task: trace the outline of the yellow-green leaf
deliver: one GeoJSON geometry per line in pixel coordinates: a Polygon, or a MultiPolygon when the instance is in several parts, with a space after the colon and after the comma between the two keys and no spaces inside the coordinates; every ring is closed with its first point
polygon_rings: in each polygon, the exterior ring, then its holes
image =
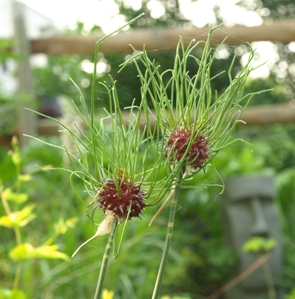
{"type": "Polygon", "coordinates": [[[103,289],[102,298],[103,299],[113,299],[114,292],[112,291],[108,291],[107,289],[103,289]]]}
{"type": "Polygon", "coordinates": [[[4,197],[8,200],[12,201],[16,203],[23,203],[27,201],[28,199],[28,195],[24,193],[15,193],[9,188],[7,188],[3,191],[2,196],[4,197]]]}
{"type": "Polygon", "coordinates": [[[266,252],[271,250],[275,247],[276,243],[276,240],[271,238],[272,239],[267,239],[260,237],[254,237],[249,240],[243,245],[243,250],[246,252],[260,252],[258,251],[266,252]]]}
{"type": "Polygon", "coordinates": [[[6,289],[0,289],[0,299],[27,299],[27,297],[21,290],[13,289],[14,290],[6,289]]]}
{"type": "Polygon", "coordinates": [[[60,218],[57,223],[56,222],[54,226],[55,230],[55,231],[57,235],[61,234],[65,234],[68,230],[70,228],[76,227],[75,226],[78,220],[77,218],[73,218],[67,219],[65,222],[63,218],[60,218]]]}
{"type": "Polygon", "coordinates": [[[27,243],[24,243],[12,249],[9,254],[12,259],[17,260],[24,260],[36,258],[49,259],[60,259],[69,260],[69,257],[65,254],[57,250],[59,246],[55,245],[43,245],[39,247],[34,248],[31,244],[27,243]]]}
{"type": "Polygon", "coordinates": [[[12,259],[17,260],[24,260],[28,259],[33,258],[33,254],[32,254],[34,249],[32,245],[28,243],[24,243],[17,246],[12,249],[9,254],[12,259]]]}
{"type": "Polygon", "coordinates": [[[8,228],[12,228],[14,227],[13,222],[8,216],[3,216],[1,217],[0,218],[0,226],[3,226],[8,228]]]}
{"type": "Polygon", "coordinates": [[[24,175],[19,175],[18,178],[20,181],[25,182],[30,181],[32,178],[32,176],[28,174],[22,174],[24,175]]]}
{"type": "Polygon", "coordinates": [[[26,225],[36,217],[36,215],[31,211],[33,210],[35,206],[34,205],[30,205],[28,206],[23,208],[22,210],[10,213],[11,214],[0,217],[0,226],[5,226],[3,227],[11,228],[22,227],[26,225]]]}
{"type": "Polygon", "coordinates": [[[58,245],[42,245],[42,246],[35,248],[35,257],[39,258],[56,259],[61,259],[68,260],[70,259],[66,254],[61,252],[56,249],[58,249],[58,245]]]}

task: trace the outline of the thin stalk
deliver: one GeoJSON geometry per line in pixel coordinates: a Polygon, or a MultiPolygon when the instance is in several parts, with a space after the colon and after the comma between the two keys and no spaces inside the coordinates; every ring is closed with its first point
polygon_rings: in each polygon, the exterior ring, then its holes
{"type": "Polygon", "coordinates": [[[19,261],[17,264],[14,278],[13,285],[13,289],[17,289],[18,287],[18,286],[20,279],[21,273],[23,262],[19,261]]]}
{"type": "Polygon", "coordinates": [[[269,299],[275,299],[276,297],[276,293],[274,281],[270,267],[268,262],[267,262],[262,265],[262,269],[263,269],[266,281],[268,287],[268,291],[269,299]]]}
{"type": "Polygon", "coordinates": [[[173,232],[174,222],[176,212],[177,202],[179,195],[184,172],[185,168],[181,168],[178,174],[177,180],[175,185],[174,196],[171,200],[170,206],[169,217],[167,225],[167,230],[165,242],[161,260],[155,285],[153,294],[152,299],[157,299],[159,296],[161,286],[167,260],[168,255],[173,232]]]}
{"type": "MultiPolygon", "coordinates": [[[[22,261],[18,261],[15,274],[13,285],[14,289],[17,289],[20,279],[23,262],[22,261]]],[[[14,229],[16,238],[16,241],[17,245],[21,245],[21,235],[19,227],[15,227],[14,229]]]]}
{"type": "MultiPolygon", "coordinates": [[[[16,289],[17,289],[20,279],[21,272],[22,266],[22,262],[18,262],[17,265],[13,283],[13,288],[16,289]]],[[[0,197],[5,211],[8,217],[11,213],[11,211],[8,203],[7,200],[3,194],[0,194],[0,197]]],[[[21,235],[19,227],[15,227],[14,229],[16,240],[16,244],[19,245],[21,244],[21,235]]]]}
{"type": "MultiPolygon", "coordinates": [[[[11,213],[11,212],[8,202],[6,198],[3,194],[0,194],[0,197],[5,211],[8,217],[11,213]]],[[[19,227],[15,227],[14,229],[16,240],[17,245],[20,245],[21,243],[21,235],[19,227]]]]}
{"type": "Polygon", "coordinates": [[[95,299],[100,299],[102,294],[103,286],[104,281],[109,258],[113,244],[115,234],[118,224],[118,220],[119,219],[115,218],[113,223],[112,230],[109,237],[108,242],[106,246],[105,251],[103,257],[101,266],[99,276],[95,293],[94,298],[95,299]]]}

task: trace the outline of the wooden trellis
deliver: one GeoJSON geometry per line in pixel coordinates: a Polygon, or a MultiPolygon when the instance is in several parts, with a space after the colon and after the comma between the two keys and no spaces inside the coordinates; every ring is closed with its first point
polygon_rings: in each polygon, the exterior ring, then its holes
{"type": "MultiPolygon", "coordinates": [[[[250,107],[245,110],[243,114],[241,119],[248,124],[263,125],[269,125],[275,123],[287,123],[295,121],[295,104],[291,104],[287,105],[283,104],[278,104],[276,105],[263,105],[256,107],[250,107]]],[[[56,122],[46,119],[40,121],[38,129],[38,134],[43,135],[54,135],[58,134],[60,127],[56,122]]],[[[129,119],[129,114],[123,112],[123,116],[127,124],[129,119]]],[[[150,124],[153,125],[153,119],[151,119],[150,124]]]]}
{"type": "MultiPolygon", "coordinates": [[[[179,39],[179,35],[183,34],[185,41],[190,42],[193,38],[197,41],[206,39],[209,31],[207,26],[202,28],[194,28],[190,30],[186,30],[181,28],[170,29],[158,28],[142,30],[144,29],[123,31],[109,38],[100,45],[100,51],[104,53],[131,53],[130,44],[140,51],[145,44],[146,50],[161,50],[165,51],[174,50],[179,39]]],[[[218,45],[226,38],[225,43],[235,45],[250,42],[266,41],[277,42],[288,42],[295,41],[295,20],[284,20],[252,27],[240,26],[236,26],[229,28],[223,26],[213,32],[211,40],[212,45],[218,45]]],[[[31,49],[32,53],[43,53],[51,55],[72,54],[93,54],[95,42],[104,36],[103,34],[94,34],[86,36],[57,36],[45,39],[37,39],[31,40],[31,49]]]]}
{"type": "MultiPolygon", "coordinates": [[[[154,49],[166,51],[174,50],[180,34],[184,34],[185,40],[190,41],[191,39],[200,40],[204,40],[207,36],[210,27],[194,28],[190,30],[185,30],[180,28],[170,29],[157,28],[144,30],[130,30],[121,32],[111,37],[100,45],[100,51],[104,53],[131,53],[130,44],[137,49],[141,50],[144,44],[147,50],[154,50],[154,49]]],[[[214,32],[211,40],[213,45],[218,45],[227,37],[225,43],[230,44],[240,44],[248,42],[266,41],[287,43],[295,40],[295,20],[284,20],[253,27],[240,26],[236,26],[229,28],[223,26],[214,32]]],[[[83,55],[86,54],[93,54],[95,42],[103,36],[102,34],[84,36],[57,36],[44,39],[35,39],[27,41],[28,42],[30,54],[44,53],[50,55],[75,54],[83,55]]],[[[266,125],[264,124],[295,122],[295,104],[289,104],[287,105],[277,105],[253,107],[247,108],[241,118],[249,124],[266,125]]],[[[37,119],[32,115],[25,114],[26,122],[18,127],[18,135],[22,135],[23,132],[30,134],[57,134],[57,128],[55,124],[47,120],[38,120],[37,129],[36,124],[37,119]]],[[[28,84],[22,88],[27,92],[28,84]]],[[[24,69],[19,71],[26,72],[24,69]]]]}

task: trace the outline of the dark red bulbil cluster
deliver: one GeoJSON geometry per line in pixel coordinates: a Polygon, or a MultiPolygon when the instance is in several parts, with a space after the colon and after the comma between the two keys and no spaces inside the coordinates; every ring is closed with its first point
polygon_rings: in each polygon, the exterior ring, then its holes
{"type": "Polygon", "coordinates": [[[206,138],[203,134],[198,135],[196,131],[194,134],[195,136],[191,142],[191,134],[192,134],[191,130],[184,128],[178,128],[171,134],[169,138],[166,139],[167,145],[164,155],[166,158],[170,152],[171,161],[175,160],[180,161],[187,150],[188,146],[190,147],[187,153],[187,165],[195,169],[203,167],[206,161],[209,157],[208,150],[209,150],[209,146],[207,142],[206,138]]]}
{"type": "Polygon", "coordinates": [[[141,185],[137,183],[133,184],[129,179],[127,182],[125,178],[120,177],[118,180],[118,190],[117,190],[115,181],[112,179],[107,180],[106,184],[102,187],[98,194],[97,199],[99,203],[99,207],[105,211],[113,211],[114,215],[121,219],[127,219],[129,208],[130,212],[128,220],[134,217],[139,217],[146,205],[144,202],[145,198],[145,193],[141,189],[141,185]],[[129,207],[131,203],[131,208],[129,207]]]}

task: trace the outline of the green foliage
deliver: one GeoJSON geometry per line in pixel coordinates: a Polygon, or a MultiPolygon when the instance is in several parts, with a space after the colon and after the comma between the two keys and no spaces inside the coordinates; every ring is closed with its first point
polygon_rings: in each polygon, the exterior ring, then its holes
{"type": "Polygon", "coordinates": [[[0,91],[0,108],[1,106],[0,113],[0,136],[12,134],[13,130],[14,131],[17,124],[17,112],[21,105],[30,105],[34,104],[34,102],[32,98],[27,95],[23,94],[24,95],[11,95],[1,91],[1,88],[0,91]]]}
{"type": "MultiPolygon", "coordinates": [[[[20,204],[26,202],[28,199],[28,195],[25,193],[16,193],[11,190],[11,188],[7,188],[2,192],[2,196],[3,196],[8,200],[13,202],[16,203],[20,204]]],[[[27,176],[28,179],[26,180],[30,180],[30,176],[27,176]]],[[[22,177],[24,177],[23,175],[22,177]]]]}
{"type": "Polygon", "coordinates": [[[21,174],[21,169],[22,161],[16,138],[14,137],[12,141],[12,149],[9,153],[12,163],[16,170],[15,182],[10,187],[6,187],[0,182],[0,196],[2,204],[0,211],[0,213],[5,215],[0,216],[0,226],[14,231],[16,241],[16,245],[12,246],[10,241],[7,245],[11,247],[9,253],[9,257],[14,261],[16,261],[16,270],[13,283],[8,283],[13,286],[13,289],[4,288],[4,284],[2,285],[0,290],[1,298],[17,298],[15,299],[27,298],[22,291],[17,289],[21,286],[25,289],[23,279],[25,271],[23,269],[23,261],[27,260],[44,259],[60,259],[69,260],[68,256],[64,253],[58,251],[58,244],[52,244],[58,234],[64,234],[69,228],[74,226],[76,220],[68,220],[65,222],[61,219],[56,226],[56,234],[42,245],[37,247],[28,242],[23,242],[23,239],[29,240],[29,231],[26,230],[27,226],[37,217],[36,210],[36,204],[31,203],[27,193],[21,191],[24,184],[29,184],[32,179],[32,175],[30,173],[26,174],[21,174]]]}
{"type": "Polygon", "coordinates": [[[293,18],[295,15],[295,1],[293,0],[282,0],[278,1],[264,0],[260,0],[257,4],[258,11],[259,11],[263,8],[267,8],[266,14],[264,14],[264,18],[267,19],[278,19],[293,18]]]}
{"type": "MultiPolygon", "coordinates": [[[[203,298],[230,280],[232,267],[236,260],[234,253],[223,245],[220,214],[220,186],[216,185],[219,178],[209,166],[206,173],[199,172],[189,183],[195,186],[198,181],[206,180],[208,184],[215,182],[215,186],[208,188],[183,188],[179,203],[175,226],[175,232],[163,287],[163,294],[176,295],[186,291],[189,298],[203,298]]],[[[106,282],[106,287],[114,292],[114,298],[133,298],[140,299],[149,298],[151,293],[150,287],[154,282],[154,273],[157,268],[159,251],[163,244],[165,218],[168,212],[166,208],[149,229],[146,225],[156,211],[156,207],[144,210],[145,221],[134,220],[127,228],[120,253],[117,259],[110,261],[109,276],[106,282]]],[[[56,170],[54,171],[38,172],[31,176],[32,180],[24,184],[21,193],[29,194],[29,202],[37,204],[37,216],[30,224],[30,240],[37,240],[58,230],[59,218],[79,217],[76,229],[68,231],[59,242],[64,252],[71,255],[77,246],[97,230],[83,213],[86,207],[78,201],[69,187],[68,174],[56,170]]],[[[33,271],[38,273],[37,282],[29,293],[33,294],[28,298],[38,298],[49,296],[59,299],[92,296],[98,268],[100,264],[97,260],[97,255],[102,255],[106,238],[95,241],[69,263],[65,261],[38,260],[39,267],[31,263],[23,267],[27,274],[33,271]]],[[[279,283],[291,291],[293,286],[295,273],[293,232],[295,207],[294,170],[290,169],[278,173],[278,203],[281,209],[284,232],[284,275],[279,283]]],[[[265,173],[265,163],[263,151],[244,143],[235,143],[221,151],[213,160],[222,177],[240,175],[245,172],[265,173]]],[[[56,167],[63,167],[63,158],[60,151],[43,146],[39,143],[32,142],[28,147],[22,150],[22,168],[32,171],[36,165],[52,165],[56,167]]],[[[14,245],[11,241],[14,237],[6,230],[2,229],[0,251],[0,263],[1,287],[9,288],[14,276],[6,255],[14,245]]],[[[12,170],[13,164],[3,163],[1,177],[12,170]]],[[[76,186],[82,196],[84,188],[77,179],[76,186]]],[[[245,130],[238,130],[236,137],[244,137],[245,130]]],[[[104,215],[97,213],[95,222],[99,223],[104,215]]],[[[34,280],[32,274],[28,280],[27,289],[34,280]]],[[[51,137],[49,140],[59,144],[59,140],[51,137]]]]}
{"type": "Polygon", "coordinates": [[[161,299],[190,299],[190,297],[176,296],[165,296],[161,297],[161,299]]]}
{"type": "Polygon", "coordinates": [[[4,289],[0,289],[0,298],[3,299],[27,299],[27,296],[20,290],[14,290],[4,289]]]}
{"type": "MultiPolygon", "coordinates": [[[[116,87],[116,82],[111,78],[111,88],[103,82],[99,82],[108,96],[109,106],[105,116],[99,123],[94,123],[97,66],[95,62],[92,81],[90,111],[82,91],[77,87],[80,97],[80,108],[75,104],[76,110],[88,131],[87,133],[77,127],[78,134],[61,121],[54,119],[72,137],[77,153],[72,152],[69,148],[41,141],[65,152],[71,164],[73,170],[65,168],[71,175],[71,179],[77,177],[81,179],[89,196],[93,198],[90,206],[97,201],[97,190],[102,189],[109,178],[125,177],[132,182],[137,180],[147,193],[147,198],[153,201],[149,206],[156,204],[164,197],[167,191],[171,191],[173,195],[165,243],[157,280],[154,291],[153,298],[158,298],[164,268],[168,255],[173,226],[177,200],[184,181],[192,177],[194,173],[185,175],[183,172],[187,165],[187,151],[179,161],[174,161],[171,157],[165,158],[163,153],[167,146],[165,136],[170,134],[179,127],[192,128],[192,133],[188,142],[192,144],[192,136],[204,134],[210,145],[210,160],[222,149],[232,143],[232,137],[235,126],[230,126],[234,112],[238,107],[241,113],[255,94],[244,95],[244,87],[247,79],[252,69],[250,65],[253,56],[252,52],[246,65],[236,77],[232,76],[233,61],[228,70],[229,86],[221,93],[212,93],[211,82],[215,79],[211,75],[211,66],[220,48],[214,50],[210,48],[210,38],[214,27],[211,31],[207,40],[196,43],[192,41],[186,49],[181,35],[177,48],[173,67],[160,72],[156,62],[151,60],[146,51],[136,53],[122,65],[120,72],[132,61],[135,65],[139,76],[141,88],[141,100],[138,106],[134,104],[126,109],[129,113],[128,126],[125,122],[120,107],[121,102],[116,87]],[[201,43],[204,47],[201,58],[195,57],[192,53],[201,43]],[[187,65],[197,64],[197,72],[189,77],[187,65]],[[145,121],[144,132],[141,131],[142,115],[145,121]],[[161,169],[165,170],[166,176],[161,178],[161,169]],[[152,129],[150,122],[151,118],[156,121],[152,129]],[[110,124],[110,130],[107,129],[106,119],[110,124]],[[153,111],[149,108],[148,99],[152,105],[153,111]],[[137,58],[144,67],[143,71],[139,64],[137,58]]],[[[117,216],[114,212],[108,211],[105,218],[98,228],[97,233],[90,240],[110,232],[111,224],[113,226],[103,259],[98,282],[94,298],[99,298],[101,294],[111,247],[116,229],[117,221],[123,222],[124,218],[110,221],[117,216]]],[[[126,287],[122,292],[127,297],[134,297],[136,293],[133,289],[134,283],[130,284],[123,271],[121,278],[126,287]]],[[[195,264],[191,263],[192,259],[178,259],[179,264],[189,267],[198,267],[203,265],[201,256],[195,255],[195,264]]],[[[215,265],[217,269],[223,263],[216,259],[213,252],[208,254],[210,264],[215,265]]],[[[183,269],[175,267],[170,274],[180,277],[185,273],[183,269]]],[[[107,36],[96,43],[94,62],[98,60],[99,45],[107,36]]],[[[222,254],[224,260],[231,262],[228,254],[224,249],[222,254]]],[[[120,192],[120,187],[118,181],[115,188],[120,192]]],[[[71,181],[74,192],[76,192],[75,183],[71,181]]],[[[220,278],[215,272],[212,279],[220,278]]],[[[193,184],[187,184],[187,188],[193,188],[193,184]]],[[[182,250],[192,251],[190,246],[182,250]]],[[[206,180],[195,186],[206,184],[206,180]]],[[[199,172],[203,166],[194,171],[199,172]]]]}
{"type": "MultiPolygon", "coordinates": [[[[266,84],[273,85],[275,89],[279,88],[283,92],[283,97],[277,97],[275,100],[272,95],[269,102],[286,102],[291,100],[294,98],[295,92],[294,86],[295,78],[292,68],[292,62],[294,61],[295,53],[290,46],[292,42],[291,43],[275,42],[274,47],[275,51],[278,56],[270,71],[270,75],[266,78],[264,78],[266,84]]],[[[239,1],[239,4],[252,11],[256,11],[264,21],[282,21],[294,18],[295,12],[295,0],[280,0],[278,1],[264,0],[251,2],[243,1],[239,1]]],[[[285,26],[289,26],[287,22],[285,26]]],[[[268,104],[267,100],[264,101],[268,104]]]]}
{"type": "Polygon", "coordinates": [[[295,288],[293,288],[290,293],[284,296],[284,299],[294,299],[295,297],[295,288]]]}
{"type": "Polygon", "coordinates": [[[11,51],[11,49],[13,46],[13,42],[10,40],[0,39],[0,63],[6,62],[8,58],[9,59],[18,60],[23,58],[20,55],[16,54],[15,53],[11,51]]]}
{"type": "MultiPolygon", "coordinates": [[[[218,195],[222,184],[212,166],[208,166],[206,173],[198,173],[196,177],[187,183],[187,188],[183,189],[178,207],[174,238],[163,289],[164,294],[189,293],[186,297],[197,298],[207,295],[227,282],[235,257],[232,252],[223,246],[219,212],[220,204],[218,195]],[[205,181],[210,188],[195,188],[198,181],[205,181]]],[[[214,159],[213,164],[219,171],[222,177],[244,174],[270,172],[274,167],[278,172],[278,203],[281,209],[284,232],[284,275],[279,283],[290,290],[294,287],[295,268],[294,257],[294,215],[295,211],[294,168],[294,125],[277,125],[260,128],[255,127],[247,129],[243,126],[237,133],[237,138],[244,138],[253,143],[253,147],[243,144],[233,144],[219,153],[214,159]]],[[[38,217],[29,223],[29,239],[35,242],[49,233],[62,232],[67,220],[60,223],[59,219],[79,216],[78,229],[70,231],[63,239],[60,246],[70,256],[79,243],[93,235],[96,224],[89,223],[87,217],[81,216],[86,206],[75,199],[69,187],[67,175],[59,171],[47,171],[42,173],[38,173],[22,184],[22,192],[18,193],[6,188],[7,196],[11,196],[12,205],[20,206],[26,204],[26,200],[38,206],[34,210],[38,217]]],[[[154,279],[152,274],[156,270],[159,252],[163,245],[163,237],[162,228],[168,213],[165,209],[148,231],[144,223],[136,220],[127,228],[120,254],[117,260],[111,260],[111,265],[106,283],[110,290],[114,290],[115,298],[149,298],[154,279]]],[[[92,296],[93,286],[96,282],[97,269],[100,265],[96,257],[103,254],[102,248],[107,240],[103,238],[93,243],[72,262],[39,260],[37,268],[35,262],[29,263],[23,267],[30,296],[27,298],[84,298],[92,296]],[[38,277],[34,279],[32,272],[38,272],[38,277]]],[[[90,85],[91,75],[83,71],[81,64],[83,60],[94,61],[91,56],[79,57],[75,56],[49,57],[47,67],[35,69],[37,96],[64,94],[69,95],[79,106],[79,99],[74,85],[67,79],[71,77],[79,85],[89,107],[90,103],[90,85]],[[79,84],[84,79],[84,85],[79,84]]],[[[104,57],[111,68],[110,72],[115,81],[122,106],[130,105],[134,98],[140,100],[140,82],[136,75],[136,68],[130,63],[123,72],[116,74],[117,66],[125,59],[124,55],[108,55],[104,57]]],[[[41,144],[32,142],[29,146],[23,149],[21,168],[32,171],[36,165],[51,165],[56,168],[64,168],[63,157],[59,151],[54,148],[48,149],[41,144]]],[[[292,77],[288,77],[286,82],[277,81],[275,72],[267,79],[255,79],[246,87],[246,91],[256,91],[274,86],[274,92],[263,94],[253,104],[284,103],[286,95],[291,98],[289,87],[293,88],[292,77]]],[[[0,258],[0,282],[7,288],[0,290],[0,298],[26,298],[20,290],[9,290],[13,276],[13,270],[7,259],[0,258]]],[[[160,24],[164,26],[173,26],[181,20],[176,1],[162,2],[169,15],[158,19],[148,18],[148,22],[136,22],[135,27],[148,27],[152,24],[160,24]]],[[[213,76],[228,68],[234,52],[239,52],[233,69],[233,78],[240,69],[239,59],[245,51],[242,46],[238,48],[225,46],[229,53],[229,59],[219,59],[212,66],[213,76]]],[[[0,149],[0,173],[3,186],[11,186],[15,177],[15,169],[10,157],[4,154],[6,150],[0,149]]],[[[290,15],[294,12],[290,2],[261,1],[256,8],[269,7],[272,18],[290,15]]],[[[163,70],[171,68],[174,53],[148,52],[150,59],[156,59],[163,70]]],[[[13,237],[8,229],[1,228],[0,256],[5,256],[14,245],[11,241],[13,237]]],[[[226,85],[227,76],[218,76],[212,81],[213,89],[221,93],[226,85]]],[[[287,45],[279,44],[278,49],[284,61],[293,61],[293,54],[287,45]]],[[[1,121],[13,115],[15,103],[9,101],[10,107],[1,104],[1,121]]],[[[122,1],[118,1],[121,13],[125,14],[129,20],[139,13],[125,6],[122,1]]],[[[97,108],[109,103],[105,90],[100,89],[95,96],[99,99],[97,108]]],[[[88,203],[92,200],[84,193],[84,186],[74,178],[75,189],[88,203]]],[[[149,221],[156,210],[151,208],[145,210],[145,218],[149,221]]],[[[60,141],[56,138],[50,138],[45,141],[61,146],[60,141]]],[[[100,78],[108,85],[112,85],[105,72],[100,78]]],[[[94,221],[98,224],[104,215],[96,213],[94,221]]],[[[196,74],[197,70],[191,63],[188,67],[191,74],[196,74]]],[[[8,133],[13,125],[7,125],[0,126],[8,133]]],[[[81,32],[84,24],[78,24],[76,32],[81,32]]],[[[149,15],[145,0],[142,9],[149,15]]],[[[286,299],[295,298],[291,290],[286,299]]],[[[1,205],[0,210],[2,216],[4,211],[1,205]]],[[[26,180],[19,175],[19,181],[26,180]]]]}
{"type": "Polygon", "coordinates": [[[259,237],[253,237],[244,244],[242,249],[246,252],[267,252],[271,250],[275,247],[276,243],[275,239],[270,239],[266,240],[265,238],[259,237]]]}
{"type": "MultiPolygon", "coordinates": [[[[11,94],[4,90],[2,81],[0,83],[0,136],[12,134],[17,124],[17,112],[21,105],[26,104],[34,104],[35,102],[29,95],[25,94],[11,94]]],[[[3,64],[5,67],[5,63],[13,61],[16,62],[19,60],[23,59],[23,57],[19,55],[14,53],[11,49],[13,48],[13,42],[10,40],[0,40],[0,64],[3,64]]]]}
{"type": "Polygon", "coordinates": [[[284,246],[284,263],[283,276],[280,280],[280,284],[284,287],[290,290],[294,287],[295,267],[294,255],[295,247],[294,242],[295,234],[292,228],[295,224],[294,218],[295,208],[295,174],[294,165],[288,169],[286,169],[278,174],[278,178],[277,182],[279,193],[278,191],[278,195],[279,201],[278,202],[281,213],[281,220],[283,231],[283,237],[282,241],[284,246]]]}
{"type": "Polygon", "coordinates": [[[240,133],[241,137],[246,139],[250,139],[253,146],[253,151],[255,155],[263,158],[265,165],[277,171],[282,171],[291,167],[295,164],[295,154],[294,150],[295,142],[295,124],[291,123],[286,124],[277,124],[266,126],[255,126],[244,128],[240,133]]]}
{"type": "Polygon", "coordinates": [[[55,97],[61,95],[67,95],[78,103],[80,99],[77,97],[76,88],[69,79],[70,78],[81,85],[81,81],[88,82],[88,87],[82,88],[84,93],[89,96],[90,90],[91,75],[84,71],[81,67],[82,61],[88,59],[88,60],[92,58],[88,56],[63,55],[59,56],[49,56],[47,62],[45,66],[39,66],[33,68],[34,74],[34,80],[36,96],[40,99],[44,97],[55,97]]]}
{"type": "MultiPolygon", "coordinates": [[[[2,216],[0,219],[0,225],[5,227],[8,228],[19,228],[25,226],[37,216],[31,212],[33,210],[35,206],[34,205],[30,205],[25,207],[20,210],[14,212],[10,212],[7,216],[2,216]]],[[[5,198],[4,195],[2,193],[2,198],[6,199],[5,198]]]]}
{"type": "Polygon", "coordinates": [[[262,88],[271,90],[271,92],[263,93],[262,93],[250,103],[250,106],[270,105],[275,104],[283,104],[288,102],[290,97],[286,97],[284,84],[283,84],[276,82],[275,76],[276,75],[272,74],[267,78],[267,80],[263,78],[257,78],[248,80],[245,90],[247,92],[251,92],[258,91],[262,88]]]}
{"type": "Polygon", "coordinates": [[[31,244],[27,243],[23,243],[15,247],[10,251],[9,256],[14,260],[18,261],[32,259],[40,258],[55,259],[60,259],[69,260],[69,257],[65,254],[57,250],[58,246],[56,245],[44,245],[37,247],[34,248],[31,244]]]}
{"type": "MultiPolygon", "coordinates": [[[[94,122],[94,115],[96,84],[96,64],[94,64],[94,72],[92,83],[90,113],[84,95],[79,88],[81,109],[75,105],[77,112],[88,129],[89,135],[80,129],[78,135],[60,121],[56,120],[73,138],[74,143],[79,154],[79,158],[67,148],[54,144],[46,143],[56,148],[63,150],[67,155],[73,167],[72,176],[80,178],[89,194],[95,203],[97,191],[104,183],[108,177],[116,177],[123,167],[123,175],[133,180],[139,178],[141,183],[144,187],[149,185],[149,196],[157,185],[159,170],[162,166],[169,175],[159,181],[160,198],[156,198],[156,202],[160,200],[169,188],[177,181],[178,192],[182,181],[182,176],[178,179],[180,171],[186,163],[185,157],[169,169],[161,154],[164,142],[159,142],[163,136],[178,127],[193,127],[194,132],[205,132],[212,148],[211,157],[226,146],[230,144],[235,126],[230,126],[234,111],[239,107],[243,111],[253,96],[252,92],[245,96],[243,92],[246,80],[251,71],[250,61],[254,57],[252,52],[246,65],[236,77],[232,76],[234,62],[230,65],[228,73],[229,86],[220,93],[212,94],[211,83],[216,77],[211,77],[211,67],[219,48],[213,51],[210,47],[210,34],[209,39],[203,42],[205,47],[201,59],[193,55],[193,50],[200,44],[192,42],[186,50],[181,36],[177,49],[176,56],[173,68],[159,72],[157,64],[149,58],[146,51],[137,53],[123,64],[124,68],[130,61],[134,61],[138,72],[141,85],[141,103],[128,108],[130,112],[130,120],[126,128],[120,108],[120,102],[115,83],[111,77],[111,88],[104,83],[100,83],[108,96],[109,102],[107,117],[96,126],[94,122]],[[157,114],[154,132],[150,127],[149,116],[154,117],[147,104],[147,98],[151,102],[157,114]],[[145,136],[141,134],[139,129],[141,112],[146,118],[145,136]],[[189,77],[187,65],[197,64],[197,72],[189,77]],[[153,146],[155,147],[155,158],[150,165],[147,165],[149,155],[153,146]],[[111,131],[106,131],[104,122],[108,118],[111,123],[111,131]],[[145,70],[141,70],[135,58],[140,58],[145,70]],[[144,151],[140,151],[142,145],[147,145],[144,151]],[[176,107],[176,117],[172,111],[176,107]]],[[[179,264],[183,265],[188,272],[190,267],[198,267],[210,264],[217,268],[224,264],[233,262],[229,253],[224,249],[220,251],[221,260],[215,256],[216,251],[207,251],[207,264],[203,263],[201,255],[196,255],[192,264],[192,259],[178,258],[179,264]]],[[[126,290],[120,290],[127,296],[134,297],[135,292],[123,273],[120,278],[125,282],[126,290]]],[[[172,276],[182,276],[186,272],[181,268],[174,267],[171,271],[172,276]]],[[[214,271],[208,279],[222,279],[221,275],[214,271]]],[[[96,46],[95,61],[98,57],[98,42],[96,46]]],[[[184,249],[184,254],[192,250],[189,246],[184,249]]],[[[207,186],[207,181],[201,181],[203,185],[207,186]]],[[[165,255],[169,251],[165,245],[165,255]]],[[[194,186],[188,183],[187,188],[194,186]]],[[[72,185],[76,191],[75,185],[72,181],[72,185]]]]}

